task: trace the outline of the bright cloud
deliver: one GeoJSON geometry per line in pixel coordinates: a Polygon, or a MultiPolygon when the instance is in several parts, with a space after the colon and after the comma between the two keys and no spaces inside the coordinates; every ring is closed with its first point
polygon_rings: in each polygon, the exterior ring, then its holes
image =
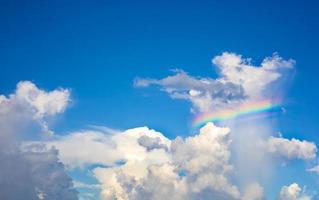
{"type": "MultiPolygon", "coordinates": [[[[243,125],[234,123],[221,126],[209,123],[200,129],[198,134],[170,139],[163,134],[147,127],[134,128],[123,131],[115,130],[104,127],[91,127],[90,129],[71,132],[63,136],[53,135],[48,126],[49,119],[64,111],[70,101],[70,90],[61,88],[50,91],[39,89],[33,82],[23,81],[17,84],[16,92],[8,96],[0,95],[0,159],[4,161],[0,165],[0,199],[20,198],[24,193],[26,198],[35,199],[77,199],[77,193],[74,188],[101,190],[100,198],[105,200],[118,199],[124,200],[145,199],[159,200],[164,199],[188,200],[197,199],[240,200],[262,200],[267,198],[266,189],[256,174],[260,174],[260,166],[265,168],[275,163],[275,158],[311,160],[316,159],[317,147],[313,142],[271,136],[273,129],[261,119],[257,125],[253,122],[247,122],[243,125]],[[84,182],[72,181],[65,172],[65,165],[67,170],[89,171],[99,184],[88,184],[84,182]],[[30,182],[30,184],[20,184],[13,180],[20,179],[24,182],[30,182]],[[36,133],[40,133],[40,139],[32,138],[36,133]],[[24,141],[30,134],[33,141],[24,141]]],[[[147,87],[151,85],[158,85],[173,98],[184,99],[192,102],[194,111],[199,112],[215,111],[219,109],[235,109],[240,104],[248,101],[268,98],[270,88],[276,88],[281,79],[294,65],[294,60],[285,60],[276,54],[263,60],[259,66],[251,65],[251,60],[234,53],[225,52],[211,59],[217,68],[219,77],[215,79],[211,78],[194,77],[181,70],[176,70],[174,75],[159,79],[136,78],[133,84],[137,87],[147,87]]],[[[311,199],[297,183],[282,187],[279,196],[279,200],[307,200],[311,199]]],[[[96,194],[88,192],[80,195],[81,199],[96,198],[96,194]]],[[[307,171],[319,172],[318,167],[313,167],[307,171]]]]}
{"type": "Polygon", "coordinates": [[[0,128],[5,132],[17,132],[21,131],[20,128],[24,129],[28,126],[35,125],[42,129],[39,131],[48,134],[54,133],[48,128],[46,118],[63,112],[68,104],[70,100],[70,91],[66,89],[58,89],[48,92],[47,92],[36,87],[32,82],[28,81],[22,81],[17,84],[17,87],[15,93],[8,96],[0,95],[0,128]]]}
{"type": "Polygon", "coordinates": [[[175,71],[177,74],[161,79],[139,78],[135,78],[134,85],[137,87],[147,87],[153,84],[158,85],[173,98],[185,99],[191,101],[195,109],[200,112],[205,112],[218,109],[235,104],[248,99],[264,98],[269,85],[284,75],[286,70],[293,68],[295,62],[292,60],[285,60],[275,53],[272,57],[265,58],[259,66],[255,66],[249,63],[251,59],[246,59],[241,56],[234,53],[225,52],[221,55],[217,56],[212,59],[213,64],[217,66],[219,73],[219,78],[215,79],[210,78],[192,77],[185,72],[180,70],[175,71]]]}
{"type": "Polygon", "coordinates": [[[294,183],[288,186],[283,186],[280,192],[279,196],[279,200],[311,200],[311,197],[305,194],[304,193],[304,192],[297,183],[294,183]]]}
{"type": "MultiPolygon", "coordinates": [[[[178,137],[172,141],[162,134],[146,127],[136,128],[114,133],[106,133],[98,130],[75,132],[46,143],[49,147],[54,145],[60,152],[60,158],[70,169],[78,167],[83,168],[92,165],[101,164],[92,170],[95,178],[99,181],[101,190],[101,199],[161,199],[171,197],[175,199],[193,199],[213,197],[221,199],[261,200],[265,198],[264,189],[260,184],[253,182],[240,191],[239,186],[232,182],[232,178],[237,169],[230,163],[231,153],[231,146],[230,129],[218,127],[210,122],[200,130],[198,135],[191,136],[184,138],[178,137]]],[[[312,159],[316,152],[316,146],[312,143],[294,139],[290,140],[282,138],[271,137],[260,145],[265,148],[263,152],[289,159],[312,159]]]]}
{"type": "Polygon", "coordinates": [[[293,68],[295,62],[292,60],[285,60],[275,53],[272,57],[265,58],[259,66],[255,66],[250,64],[251,59],[246,59],[241,56],[234,53],[224,52],[222,55],[214,57],[211,62],[217,66],[220,71],[221,78],[219,79],[223,82],[230,82],[235,84],[240,85],[244,88],[245,94],[252,98],[258,98],[263,95],[264,91],[270,83],[278,79],[282,74],[281,70],[293,68]]]}
{"type": "Polygon", "coordinates": [[[93,164],[101,164],[107,166],[111,166],[116,165],[117,162],[121,162],[127,160],[137,160],[141,159],[152,160],[154,161],[163,159],[166,160],[166,148],[170,145],[170,141],[160,133],[142,126],[141,128],[130,129],[122,133],[112,134],[107,133],[96,130],[97,131],[85,131],[73,133],[46,143],[49,146],[56,147],[60,152],[60,158],[69,168],[84,167],[93,164]]]}
{"type": "Polygon", "coordinates": [[[290,140],[283,138],[270,137],[267,142],[267,147],[269,152],[285,157],[289,159],[302,159],[307,160],[316,158],[317,149],[316,145],[312,142],[305,141],[301,141],[297,139],[294,139],[294,138],[290,140]]]}
{"type": "Polygon", "coordinates": [[[188,137],[184,139],[180,138],[171,141],[161,135],[154,136],[150,134],[148,129],[132,129],[112,138],[121,149],[122,157],[118,157],[125,163],[108,167],[99,167],[93,170],[95,176],[100,182],[102,186],[102,199],[163,199],[167,198],[180,199],[195,199],[202,198],[206,196],[213,196],[223,199],[236,199],[240,198],[240,193],[237,187],[229,182],[228,175],[232,171],[232,167],[229,163],[230,155],[229,146],[230,142],[229,137],[229,129],[217,127],[212,124],[208,124],[201,129],[199,134],[192,137],[188,137]],[[156,148],[149,148],[149,145],[140,144],[139,140],[146,137],[158,138],[156,148]]]}
{"type": "Polygon", "coordinates": [[[69,90],[65,89],[59,89],[47,92],[36,87],[32,82],[27,81],[23,81],[18,83],[16,93],[16,95],[10,97],[22,102],[27,102],[34,111],[37,118],[41,118],[47,115],[52,115],[57,114],[63,112],[66,107],[68,103],[70,94],[69,90]]]}

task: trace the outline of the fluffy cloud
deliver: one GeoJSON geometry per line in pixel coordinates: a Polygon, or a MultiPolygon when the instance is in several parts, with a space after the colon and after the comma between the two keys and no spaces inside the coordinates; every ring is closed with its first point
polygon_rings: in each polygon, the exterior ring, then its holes
{"type": "Polygon", "coordinates": [[[63,112],[66,107],[68,103],[70,94],[68,89],[59,89],[47,92],[36,87],[32,82],[27,81],[23,81],[18,83],[17,87],[16,94],[10,96],[11,100],[15,99],[18,101],[27,103],[35,113],[35,118],[42,118],[47,115],[54,115],[63,112]]]}
{"type": "Polygon", "coordinates": [[[98,163],[104,165],[93,169],[94,175],[101,184],[101,195],[102,199],[159,199],[167,198],[180,199],[197,199],[209,197],[215,197],[219,199],[240,199],[241,196],[238,188],[229,181],[229,174],[231,174],[233,167],[229,164],[230,156],[229,146],[231,142],[229,138],[229,129],[217,127],[210,123],[201,129],[199,134],[185,139],[179,137],[174,140],[170,140],[158,132],[144,127],[127,130],[121,133],[113,134],[109,134],[87,131],[71,134],[49,144],[57,147],[60,151],[61,160],[69,166],[77,167],[81,167],[86,165],[98,163]],[[76,160],[84,162],[79,164],[76,160]]]}
{"type": "MultiPolygon", "coordinates": [[[[230,145],[229,129],[217,127],[211,124],[207,124],[200,132],[200,134],[192,137],[180,138],[171,141],[160,133],[145,127],[130,129],[126,131],[114,133],[94,131],[83,131],[67,135],[48,143],[48,146],[55,146],[61,151],[60,158],[67,166],[84,168],[84,166],[100,164],[106,167],[97,167],[93,169],[93,174],[100,183],[102,199],[160,199],[168,197],[176,199],[204,199],[214,197],[221,199],[225,199],[260,200],[264,199],[262,186],[256,183],[250,185],[240,194],[238,189],[230,180],[228,175],[232,174],[233,167],[229,162],[230,154],[229,143],[230,145]]],[[[287,156],[288,158],[309,158],[307,157],[287,156]]],[[[76,186],[84,187],[83,183],[76,186]]],[[[295,153],[295,155],[304,155],[301,153],[295,153]]],[[[268,141],[271,141],[278,138],[272,138],[268,141]]],[[[265,140],[265,145],[269,142],[265,140]]],[[[286,156],[284,152],[282,156],[286,156]]]]}
{"type": "Polygon", "coordinates": [[[180,70],[176,70],[176,74],[162,79],[136,78],[133,84],[137,87],[147,87],[151,85],[158,85],[173,98],[185,99],[191,101],[195,109],[200,112],[205,112],[222,108],[226,106],[233,106],[247,99],[252,99],[265,98],[266,91],[271,83],[279,79],[287,69],[293,68],[295,62],[292,60],[285,60],[276,54],[263,60],[260,66],[255,66],[249,63],[251,59],[245,59],[240,55],[235,54],[233,53],[225,52],[221,55],[217,56],[212,59],[213,64],[217,66],[219,73],[219,78],[215,79],[210,78],[192,77],[185,72],[180,70]]]}
{"type": "Polygon", "coordinates": [[[270,83],[278,79],[282,74],[281,70],[293,68],[295,62],[292,60],[285,60],[275,53],[272,57],[267,57],[261,62],[260,66],[254,66],[250,64],[250,59],[245,59],[240,55],[234,53],[224,52],[222,55],[214,57],[212,61],[218,68],[220,70],[221,78],[220,78],[222,82],[229,82],[240,85],[244,88],[245,93],[252,98],[258,98],[264,95],[263,93],[264,91],[270,83]]]}
{"type": "MultiPolygon", "coordinates": [[[[238,131],[236,126],[230,128],[219,127],[209,123],[199,130],[199,134],[183,138],[179,137],[173,140],[167,138],[162,134],[146,127],[135,128],[124,131],[117,131],[102,127],[74,132],[61,136],[54,136],[48,126],[48,119],[64,111],[70,100],[70,91],[62,88],[51,91],[43,91],[27,80],[18,84],[15,93],[8,96],[0,95],[0,159],[6,162],[0,162],[0,199],[18,199],[22,196],[28,199],[77,199],[77,194],[73,187],[84,189],[101,189],[101,199],[151,199],[155,200],[166,199],[180,199],[259,200],[265,199],[264,190],[255,176],[242,178],[246,171],[251,175],[255,169],[260,174],[260,166],[267,168],[263,159],[270,155],[278,155],[283,158],[308,160],[315,158],[317,150],[316,144],[306,141],[272,137],[258,126],[248,123],[238,131]],[[92,169],[92,173],[99,183],[92,185],[71,180],[65,172],[64,165],[70,170],[77,168],[84,169],[92,169]],[[44,146],[43,141],[21,142],[24,137],[37,132],[48,136],[44,146]],[[235,152],[238,162],[230,156],[235,152]],[[250,141],[262,141],[254,144],[250,141]]],[[[135,87],[147,87],[151,85],[158,85],[173,98],[184,99],[192,102],[194,109],[198,112],[212,111],[225,108],[232,109],[244,102],[266,98],[268,89],[285,74],[286,70],[293,68],[294,60],[285,60],[276,54],[263,60],[259,66],[251,65],[250,60],[236,54],[226,52],[211,59],[218,70],[219,77],[215,79],[189,76],[185,71],[176,70],[174,75],[161,79],[149,79],[137,78],[134,82],[135,87]]],[[[310,199],[297,184],[283,187],[280,193],[280,200],[302,200],[310,199]]],[[[96,198],[92,192],[80,194],[80,199],[89,199],[96,198]]],[[[317,171],[316,167],[308,171],[317,171]]]]}
{"type": "Polygon", "coordinates": [[[285,157],[289,159],[302,159],[306,160],[313,159],[316,157],[317,149],[316,145],[312,142],[305,141],[301,141],[294,138],[290,140],[283,138],[270,137],[267,142],[267,148],[269,152],[274,153],[277,155],[285,157]]]}
{"type": "Polygon", "coordinates": [[[51,147],[56,147],[60,152],[60,159],[70,168],[74,168],[78,167],[83,168],[86,166],[94,164],[99,164],[107,166],[112,166],[127,160],[146,160],[150,162],[162,162],[161,160],[167,161],[166,148],[170,145],[170,141],[160,133],[146,127],[141,127],[139,128],[130,129],[120,133],[115,133],[103,132],[98,130],[84,131],[71,133],[66,136],[57,138],[51,141],[46,142],[47,145],[51,147]]]}
{"type": "MultiPolygon", "coordinates": [[[[271,56],[263,59],[259,65],[253,65],[250,58],[244,58],[240,55],[228,52],[225,52],[220,55],[216,56],[212,59],[212,63],[217,67],[218,76],[216,79],[210,78],[196,77],[192,76],[181,70],[175,70],[175,74],[161,79],[137,78],[134,81],[134,87],[148,87],[152,85],[160,86],[161,90],[169,94],[171,98],[183,99],[191,102],[195,111],[201,114],[208,112],[210,113],[227,110],[236,112],[240,106],[265,99],[269,100],[274,99],[277,104],[281,97],[281,87],[283,82],[288,76],[295,64],[293,59],[285,60],[276,53],[271,56]]],[[[232,137],[233,141],[232,150],[236,157],[232,161],[236,172],[236,176],[242,184],[240,188],[244,188],[241,199],[264,199],[263,188],[257,182],[245,187],[247,183],[256,182],[264,178],[260,175],[260,168],[263,167],[266,171],[274,166],[274,158],[295,159],[309,160],[316,158],[317,148],[315,144],[311,142],[294,139],[290,139],[272,137],[273,127],[265,118],[254,120],[248,120],[243,123],[234,120],[230,122],[221,122],[220,124],[229,126],[232,130],[232,137]]],[[[201,160],[202,154],[196,156],[199,162],[188,161],[186,156],[181,159],[188,163],[187,167],[192,167],[192,171],[196,171],[197,167],[201,170],[201,164],[205,165],[206,159],[201,160]]],[[[182,155],[193,155],[196,151],[185,148],[180,151],[182,155]]],[[[176,156],[179,152],[173,152],[172,156],[175,163],[178,162],[176,156]]],[[[171,151],[178,140],[172,142],[171,151]]],[[[184,170],[182,161],[178,166],[184,170]]],[[[180,149],[184,145],[180,145],[180,149]]]]}
{"type": "Polygon", "coordinates": [[[63,112],[67,104],[69,96],[68,90],[60,89],[50,92],[46,92],[37,88],[32,82],[25,81],[18,84],[16,92],[8,97],[0,95],[0,186],[0,199],[66,199],[68,200],[77,199],[77,192],[73,189],[71,180],[67,175],[64,169],[64,165],[59,161],[57,156],[58,152],[53,148],[47,149],[43,144],[21,145],[22,139],[33,134],[37,127],[41,129],[37,131],[41,133],[46,133],[50,132],[45,121],[47,117],[63,112]]]}
{"type": "MultiPolygon", "coordinates": [[[[101,190],[101,199],[161,199],[165,198],[182,199],[204,199],[213,197],[223,199],[261,200],[265,199],[263,187],[257,183],[250,184],[241,191],[239,186],[232,182],[233,173],[237,171],[230,162],[231,148],[230,129],[218,127],[210,122],[200,130],[198,135],[170,140],[160,133],[146,127],[136,128],[120,132],[95,130],[75,132],[46,143],[50,147],[56,147],[60,152],[60,159],[70,168],[78,167],[83,168],[90,165],[95,166],[92,171],[95,178],[99,181],[101,190]]],[[[266,148],[265,152],[291,159],[312,159],[316,153],[316,146],[312,143],[294,139],[290,140],[282,138],[271,137],[263,142],[262,148],[266,148]]],[[[304,198],[304,194],[300,196],[299,200],[304,198]]],[[[286,188],[282,191],[291,191],[286,188]]],[[[75,184],[84,186],[83,184],[75,184]]]]}
{"type": "Polygon", "coordinates": [[[65,89],[59,89],[47,92],[36,87],[32,82],[26,81],[22,81],[17,84],[17,87],[15,93],[8,96],[0,95],[0,127],[2,131],[8,134],[13,134],[24,131],[29,130],[26,128],[35,127],[40,128],[40,132],[48,134],[54,133],[48,128],[46,118],[63,112],[68,104],[69,100],[70,94],[69,90],[65,89]]]}
{"type": "Polygon", "coordinates": [[[311,197],[305,194],[304,193],[304,192],[297,183],[294,183],[288,186],[283,186],[280,192],[279,196],[279,200],[311,200],[311,197]]]}

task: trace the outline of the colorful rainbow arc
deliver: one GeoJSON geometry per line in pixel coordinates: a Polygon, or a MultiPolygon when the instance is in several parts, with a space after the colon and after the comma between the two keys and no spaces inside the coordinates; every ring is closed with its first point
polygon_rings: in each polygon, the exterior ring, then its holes
{"type": "Polygon", "coordinates": [[[264,100],[262,101],[245,103],[239,106],[238,108],[234,109],[229,109],[212,112],[201,114],[195,117],[193,121],[193,127],[198,128],[204,125],[209,122],[218,122],[242,119],[252,119],[271,116],[276,114],[282,112],[282,108],[281,104],[277,103],[274,103],[274,101],[268,100],[264,100]]]}

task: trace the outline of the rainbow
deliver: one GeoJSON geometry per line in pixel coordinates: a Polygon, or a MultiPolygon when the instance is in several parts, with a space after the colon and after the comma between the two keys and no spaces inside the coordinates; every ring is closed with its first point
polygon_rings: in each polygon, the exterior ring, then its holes
{"type": "Polygon", "coordinates": [[[218,122],[242,119],[249,119],[249,120],[258,118],[262,118],[275,115],[281,112],[282,112],[282,108],[281,104],[277,103],[276,102],[275,104],[273,100],[261,100],[263,101],[259,101],[244,103],[240,104],[238,107],[231,109],[227,109],[211,112],[204,113],[196,116],[193,121],[193,124],[192,122],[194,128],[198,128],[204,125],[209,122],[218,122]]]}

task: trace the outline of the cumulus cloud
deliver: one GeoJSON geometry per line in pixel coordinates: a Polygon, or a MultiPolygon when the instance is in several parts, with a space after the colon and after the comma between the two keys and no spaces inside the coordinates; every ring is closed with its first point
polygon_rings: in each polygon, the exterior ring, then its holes
{"type": "Polygon", "coordinates": [[[272,57],[267,57],[261,62],[260,66],[255,66],[250,63],[251,58],[246,59],[241,56],[234,53],[224,52],[222,55],[214,57],[212,61],[218,68],[220,72],[221,76],[221,81],[225,82],[229,82],[243,86],[245,92],[249,97],[254,98],[262,96],[264,91],[269,84],[274,81],[278,79],[282,74],[281,70],[293,68],[295,61],[291,60],[285,60],[275,53],[272,57]]]}
{"type": "Polygon", "coordinates": [[[17,87],[15,93],[11,94],[7,97],[3,95],[0,95],[0,127],[2,131],[8,134],[13,134],[24,131],[28,130],[27,127],[36,127],[40,128],[40,132],[48,134],[54,133],[49,129],[46,119],[49,117],[63,112],[68,104],[70,96],[70,91],[67,89],[58,89],[48,92],[40,89],[30,81],[22,81],[17,84],[17,87]]]}
{"type": "Polygon", "coordinates": [[[41,133],[46,133],[50,132],[46,122],[46,117],[61,113],[67,105],[69,94],[68,90],[60,89],[49,92],[39,89],[32,83],[26,81],[18,83],[15,93],[8,96],[0,95],[0,187],[0,199],[66,199],[68,200],[77,199],[77,193],[73,188],[71,180],[65,171],[64,166],[59,160],[57,150],[53,148],[47,148],[42,144],[22,145],[22,139],[27,135],[34,135],[35,126],[41,129],[37,131],[41,133]]]}
{"type": "Polygon", "coordinates": [[[279,196],[279,200],[311,200],[311,197],[305,194],[304,192],[297,183],[294,183],[288,186],[283,186],[280,192],[279,196]]]}
{"type": "Polygon", "coordinates": [[[188,100],[192,103],[196,111],[205,112],[218,109],[247,100],[262,98],[266,95],[265,91],[271,83],[279,79],[287,69],[293,68],[295,62],[292,60],[285,60],[277,54],[266,58],[261,62],[260,66],[255,66],[249,63],[251,59],[246,59],[241,56],[234,53],[225,52],[220,55],[213,58],[212,61],[217,68],[220,76],[216,79],[196,77],[192,77],[185,72],[180,70],[176,70],[174,75],[162,79],[136,78],[134,81],[134,86],[139,87],[147,87],[151,85],[158,85],[173,98],[176,98],[188,100]]]}
{"type": "Polygon", "coordinates": [[[54,115],[63,112],[67,105],[69,100],[70,95],[69,90],[65,89],[59,89],[47,92],[36,87],[32,82],[28,81],[23,81],[18,83],[17,87],[16,94],[9,98],[14,98],[18,101],[25,102],[34,110],[35,114],[35,118],[42,118],[47,115],[54,115]]]}
{"type": "Polygon", "coordinates": [[[218,127],[210,123],[201,129],[199,134],[191,137],[181,138],[179,137],[174,140],[170,140],[160,133],[145,127],[130,129],[118,134],[106,134],[88,131],[71,134],[49,145],[55,145],[60,151],[60,156],[62,161],[68,165],[73,167],[99,163],[103,165],[93,169],[93,173],[101,185],[101,199],[163,199],[167,198],[180,199],[198,199],[212,197],[220,199],[240,199],[241,195],[239,189],[229,181],[229,176],[232,172],[233,168],[229,162],[230,158],[230,153],[229,146],[231,142],[229,138],[230,129],[218,127]],[[83,161],[83,163],[76,162],[76,160],[83,161]],[[76,149],[80,151],[74,151],[76,149]]]}
{"type": "MultiPolygon", "coordinates": [[[[32,199],[77,199],[77,193],[74,188],[101,190],[101,199],[133,199],[151,199],[155,200],[168,199],[178,199],[261,200],[265,199],[264,189],[255,176],[255,170],[260,175],[260,165],[267,169],[267,155],[274,155],[289,159],[298,159],[309,160],[316,158],[317,146],[312,142],[272,137],[268,134],[267,125],[256,126],[252,123],[245,123],[239,130],[237,126],[223,127],[208,123],[195,135],[182,138],[178,137],[172,140],[157,131],[144,127],[129,129],[125,131],[115,130],[104,127],[92,127],[92,130],[84,130],[73,132],[63,136],[55,136],[48,126],[48,120],[65,110],[70,100],[70,90],[61,88],[51,91],[41,90],[31,82],[23,81],[18,84],[15,93],[7,96],[0,95],[0,158],[7,162],[0,163],[0,192],[0,198],[8,199],[24,197],[32,199]],[[65,172],[64,165],[68,170],[81,169],[91,169],[92,174],[100,184],[89,184],[71,180],[65,172]],[[36,133],[51,135],[44,141],[23,141],[22,136],[36,133]],[[252,177],[247,178],[244,172],[248,172],[252,177]],[[235,153],[238,161],[231,156],[235,153]],[[23,180],[17,183],[16,179],[23,180]]],[[[218,79],[194,77],[181,70],[176,70],[174,75],[162,79],[136,78],[133,84],[137,87],[147,87],[151,85],[158,85],[173,98],[189,100],[193,105],[195,112],[204,112],[227,108],[234,109],[243,102],[267,98],[267,90],[295,65],[293,60],[285,60],[276,54],[263,60],[259,66],[251,65],[251,60],[234,53],[226,52],[211,59],[218,72],[218,79]]],[[[280,193],[280,200],[302,200],[310,199],[297,184],[283,187],[280,193]]],[[[98,198],[92,193],[88,192],[80,195],[80,199],[98,198]]],[[[308,171],[317,171],[316,166],[308,171]]]]}
{"type": "Polygon", "coordinates": [[[84,131],[70,134],[53,141],[47,143],[48,146],[55,146],[60,152],[60,159],[69,167],[79,167],[100,164],[100,166],[93,168],[93,174],[101,184],[101,199],[161,199],[165,198],[182,199],[198,199],[202,198],[215,197],[219,199],[240,199],[241,195],[239,189],[229,181],[229,176],[232,172],[233,168],[229,162],[230,158],[230,153],[229,146],[231,142],[229,138],[230,129],[218,127],[210,123],[201,129],[199,134],[191,137],[181,138],[179,137],[174,140],[170,140],[160,133],[146,127],[136,128],[127,130],[121,133],[111,134],[107,134],[97,131],[84,131]]]}
{"type": "MultiPolygon", "coordinates": [[[[282,96],[282,86],[294,67],[295,61],[291,59],[285,60],[276,53],[269,57],[264,58],[259,65],[252,64],[252,59],[244,57],[238,54],[225,52],[220,55],[213,57],[212,62],[217,70],[217,78],[201,77],[194,77],[181,70],[175,70],[173,75],[168,76],[161,79],[143,78],[136,78],[134,81],[134,87],[149,87],[153,85],[158,86],[172,98],[190,101],[196,114],[210,113],[227,110],[236,111],[241,105],[266,99],[279,103],[282,96]]],[[[274,164],[274,158],[311,160],[316,158],[317,149],[316,145],[312,142],[293,139],[278,138],[272,136],[274,129],[270,122],[263,118],[242,123],[235,120],[219,124],[226,125],[232,129],[232,135],[230,135],[233,141],[231,148],[236,157],[231,160],[233,162],[230,168],[234,168],[236,172],[235,176],[238,182],[239,188],[243,189],[236,198],[247,199],[265,199],[263,187],[257,183],[264,178],[260,174],[260,167],[264,169],[265,178],[268,170],[272,168],[274,164]]],[[[188,175],[192,172],[203,169],[201,165],[205,165],[206,159],[201,160],[205,154],[199,153],[194,160],[188,160],[188,156],[194,155],[197,151],[189,147],[184,149],[182,148],[187,138],[180,143],[178,138],[172,142],[170,149],[173,162],[178,164],[179,170],[188,175]],[[182,158],[179,164],[177,155],[178,155],[182,158]],[[187,161],[187,169],[183,164],[187,161]],[[174,144],[178,144],[175,151],[174,144]]],[[[178,184],[177,185],[185,190],[185,186],[178,184]]],[[[209,180],[209,175],[206,175],[205,180],[209,180]]],[[[309,170],[315,172],[315,168],[309,170]]],[[[237,196],[233,193],[232,197],[237,196]]],[[[187,181],[186,188],[189,185],[187,181]]]]}
{"type": "MultiPolygon", "coordinates": [[[[256,182],[249,184],[241,190],[239,186],[233,182],[233,175],[238,172],[231,163],[231,148],[230,129],[218,127],[210,122],[200,130],[199,134],[184,138],[178,137],[172,141],[162,134],[146,127],[130,129],[122,132],[110,133],[100,132],[104,129],[92,131],[88,130],[72,133],[46,143],[50,147],[56,147],[60,152],[60,159],[70,168],[90,166],[95,166],[92,170],[94,177],[98,180],[102,199],[161,199],[165,198],[182,199],[204,199],[211,198],[224,199],[261,200],[265,199],[264,188],[256,182]]],[[[312,159],[316,152],[316,146],[312,143],[294,139],[290,140],[282,138],[269,137],[260,148],[267,148],[265,152],[291,159],[312,159]]],[[[76,182],[76,187],[91,187],[91,185],[76,182]]]]}
{"type": "Polygon", "coordinates": [[[305,141],[301,141],[297,139],[294,138],[290,140],[283,138],[270,137],[267,142],[267,147],[269,152],[285,157],[289,159],[302,159],[306,160],[313,159],[316,157],[317,149],[316,145],[312,142],[305,141]]]}

